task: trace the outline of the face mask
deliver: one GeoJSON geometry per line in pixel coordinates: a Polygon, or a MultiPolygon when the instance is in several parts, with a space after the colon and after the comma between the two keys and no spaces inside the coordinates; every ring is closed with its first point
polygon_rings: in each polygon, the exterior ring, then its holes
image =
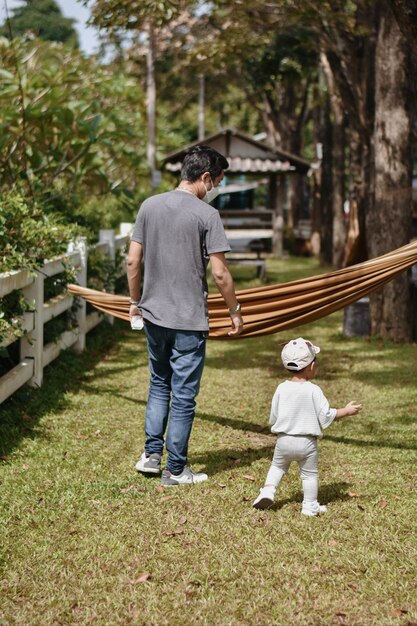
{"type": "Polygon", "coordinates": [[[214,187],[213,183],[212,182],[212,187],[208,192],[206,185],[203,183],[205,187],[206,191],[206,193],[202,200],[207,203],[211,203],[220,193],[220,191],[218,187],[214,187]]]}

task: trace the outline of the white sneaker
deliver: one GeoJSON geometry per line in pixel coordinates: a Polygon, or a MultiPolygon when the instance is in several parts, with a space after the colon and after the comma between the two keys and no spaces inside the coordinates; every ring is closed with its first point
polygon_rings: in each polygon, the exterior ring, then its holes
{"type": "Polygon", "coordinates": [[[252,506],[257,509],[268,509],[273,505],[274,501],[274,490],[268,487],[264,487],[260,489],[260,493],[253,503],[252,506]]]}
{"type": "Polygon", "coordinates": [[[310,516],[317,516],[323,513],[327,512],[327,506],[323,505],[321,505],[316,501],[317,502],[309,503],[304,503],[303,501],[302,511],[301,511],[303,515],[310,516]]]}
{"type": "Polygon", "coordinates": [[[179,475],[172,474],[169,470],[165,469],[162,473],[161,484],[163,486],[169,486],[189,484],[194,484],[202,482],[208,480],[208,475],[202,472],[194,472],[190,467],[186,465],[183,470],[179,475]]]}
{"type": "Polygon", "coordinates": [[[139,460],[136,464],[135,468],[139,472],[147,474],[161,474],[161,455],[154,453],[147,456],[145,452],[144,452],[139,460]]]}

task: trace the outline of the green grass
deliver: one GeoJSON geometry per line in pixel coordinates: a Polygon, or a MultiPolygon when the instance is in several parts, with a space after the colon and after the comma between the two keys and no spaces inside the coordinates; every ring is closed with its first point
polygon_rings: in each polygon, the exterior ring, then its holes
{"type": "MultiPolygon", "coordinates": [[[[97,330],[88,339],[88,350],[80,356],[68,352],[48,368],[42,390],[22,390],[0,407],[2,570],[0,621],[2,625],[220,625],[402,625],[416,622],[416,457],[417,345],[400,346],[375,339],[343,338],[339,313],[317,323],[280,335],[234,342],[210,342],[190,447],[190,464],[209,473],[211,480],[198,486],[160,490],[158,479],[137,475],[133,466],[143,447],[143,422],[148,380],[145,340],[123,324],[97,330]],[[293,334],[302,334],[321,346],[317,379],[334,407],[356,398],[365,405],[361,415],[334,423],[320,443],[320,501],[329,505],[327,515],[310,519],[300,515],[302,491],[296,466],[281,484],[274,509],[260,513],[250,507],[269,467],[275,440],[266,427],[272,393],[285,374],[279,363],[279,343],[293,334]]],[[[320,271],[312,259],[289,259],[284,262],[269,261],[269,280],[289,280],[320,271]]],[[[256,284],[249,269],[241,285],[256,284]]]]}

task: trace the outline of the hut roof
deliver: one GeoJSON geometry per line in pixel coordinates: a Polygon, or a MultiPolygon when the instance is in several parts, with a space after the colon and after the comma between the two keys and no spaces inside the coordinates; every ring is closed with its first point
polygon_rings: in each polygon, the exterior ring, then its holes
{"type": "Polygon", "coordinates": [[[164,167],[171,172],[179,172],[185,155],[195,147],[201,145],[206,145],[215,149],[226,157],[229,162],[228,173],[295,173],[306,174],[312,166],[309,162],[298,156],[274,148],[262,142],[256,140],[234,129],[227,128],[203,139],[192,143],[180,150],[167,155],[163,160],[164,167]]]}

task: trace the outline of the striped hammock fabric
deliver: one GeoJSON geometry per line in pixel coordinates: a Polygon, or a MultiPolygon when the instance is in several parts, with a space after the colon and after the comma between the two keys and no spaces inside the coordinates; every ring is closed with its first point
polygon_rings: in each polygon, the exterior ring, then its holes
{"type": "MultiPolygon", "coordinates": [[[[208,296],[208,304],[210,331],[209,337],[213,339],[237,339],[265,335],[287,330],[322,318],[354,302],[381,287],[417,262],[417,240],[385,255],[345,268],[325,274],[294,281],[237,291],[236,294],[242,306],[242,313],[245,325],[242,334],[235,338],[228,337],[228,332],[231,328],[230,316],[221,294],[216,294],[208,296]]],[[[81,297],[98,309],[115,317],[129,321],[129,297],[105,293],[72,284],[67,286],[71,294],[81,297]]]]}

